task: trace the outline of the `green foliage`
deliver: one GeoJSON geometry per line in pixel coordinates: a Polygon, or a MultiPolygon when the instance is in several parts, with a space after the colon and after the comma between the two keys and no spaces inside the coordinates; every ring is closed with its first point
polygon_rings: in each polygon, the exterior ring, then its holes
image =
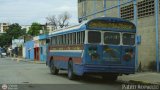
{"type": "Polygon", "coordinates": [[[41,24],[35,22],[33,23],[32,24],[28,32],[28,34],[33,35],[31,36],[36,36],[40,34],[40,30],[42,30],[41,24]]]}
{"type": "Polygon", "coordinates": [[[0,45],[1,47],[6,46],[8,46],[12,44],[12,39],[16,39],[23,35],[25,35],[25,31],[21,29],[21,27],[18,23],[14,23],[13,25],[12,23],[6,31],[6,33],[1,34],[0,37],[0,45]]]}
{"type": "Polygon", "coordinates": [[[0,46],[3,47],[7,45],[10,45],[12,43],[12,39],[10,38],[13,38],[9,35],[5,33],[1,35],[0,36],[0,46]]]}
{"type": "Polygon", "coordinates": [[[17,23],[11,25],[10,24],[9,29],[5,32],[13,38],[16,39],[25,34],[25,31],[21,29],[21,26],[17,23]]]}

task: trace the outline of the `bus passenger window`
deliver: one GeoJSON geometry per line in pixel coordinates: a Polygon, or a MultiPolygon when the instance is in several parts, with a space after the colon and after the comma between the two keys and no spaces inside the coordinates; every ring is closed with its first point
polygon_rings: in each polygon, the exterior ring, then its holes
{"type": "Polygon", "coordinates": [[[66,38],[64,34],[63,37],[63,44],[65,44],[66,39],[65,41],[66,38]]]}
{"type": "Polygon", "coordinates": [[[80,32],[77,32],[77,44],[80,44],[80,32]]]}
{"type": "Polygon", "coordinates": [[[122,40],[124,45],[134,45],[135,43],[135,34],[125,33],[123,35],[123,40],[122,40]]]}
{"type": "Polygon", "coordinates": [[[104,35],[104,43],[107,44],[112,44],[116,45],[120,44],[120,33],[109,32],[105,32],[104,35]]]}
{"type": "Polygon", "coordinates": [[[88,34],[88,43],[101,43],[101,32],[95,31],[89,31],[88,34]]]}
{"type": "Polygon", "coordinates": [[[76,33],[73,33],[73,44],[76,44],[76,33]]]}
{"type": "Polygon", "coordinates": [[[83,30],[82,35],[82,44],[83,44],[85,40],[84,41],[85,37],[85,32],[83,30]]]}
{"type": "Polygon", "coordinates": [[[69,36],[69,45],[73,44],[72,43],[72,33],[70,33],[69,36]]]}

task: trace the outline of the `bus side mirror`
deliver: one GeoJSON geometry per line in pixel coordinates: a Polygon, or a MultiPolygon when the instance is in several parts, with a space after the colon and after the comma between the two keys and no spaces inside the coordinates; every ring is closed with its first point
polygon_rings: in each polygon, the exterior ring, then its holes
{"type": "Polygon", "coordinates": [[[137,35],[136,40],[137,38],[137,42],[136,42],[138,45],[141,44],[141,36],[139,35],[137,35]]]}
{"type": "Polygon", "coordinates": [[[50,43],[50,39],[46,39],[46,43],[50,43]]]}

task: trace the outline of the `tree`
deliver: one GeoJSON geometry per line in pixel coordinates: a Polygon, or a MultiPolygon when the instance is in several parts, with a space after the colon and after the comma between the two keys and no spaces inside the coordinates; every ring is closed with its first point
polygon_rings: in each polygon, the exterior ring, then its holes
{"type": "Polygon", "coordinates": [[[12,23],[6,31],[7,32],[1,35],[0,36],[0,45],[1,47],[6,46],[8,46],[12,44],[12,40],[13,38],[16,39],[20,37],[21,36],[26,34],[24,30],[22,30],[20,25],[18,23],[14,23],[13,25],[12,23]]]}
{"type": "Polygon", "coordinates": [[[12,37],[12,38],[16,39],[25,34],[26,32],[20,28],[22,27],[17,23],[13,23],[15,24],[11,24],[8,29],[7,31],[6,29],[6,33],[12,37]]]}
{"type": "Polygon", "coordinates": [[[42,28],[41,24],[40,24],[36,22],[32,23],[32,24],[28,32],[28,34],[33,35],[31,36],[36,36],[40,34],[40,30],[42,30],[42,28]]]}
{"type": "Polygon", "coordinates": [[[51,25],[55,28],[53,29],[57,29],[58,25],[58,21],[55,15],[51,16],[46,17],[47,20],[49,25],[51,25]]]}
{"type": "Polygon", "coordinates": [[[57,29],[58,27],[63,28],[64,27],[68,27],[69,25],[69,20],[71,17],[71,15],[67,12],[65,12],[59,15],[58,16],[57,18],[55,15],[54,15],[46,17],[47,20],[49,24],[53,26],[54,27],[56,27],[53,29],[57,29]]]}
{"type": "Polygon", "coordinates": [[[9,35],[5,33],[1,35],[0,36],[0,47],[8,46],[11,45],[12,41],[12,37],[9,35]]]}
{"type": "Polygon", "coordinates": [[[71,16],[70,15],[68,12],[63,12],[65,13],[60,14],[58,18],[58,23],[60,27],[60,28],[67,27],[69,24],[69,20],[71,16]]]}

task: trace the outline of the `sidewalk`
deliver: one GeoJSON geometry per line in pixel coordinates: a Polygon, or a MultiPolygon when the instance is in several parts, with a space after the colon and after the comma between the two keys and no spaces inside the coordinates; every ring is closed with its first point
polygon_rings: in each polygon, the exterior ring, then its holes
{"type": "Polygon", "coordinates": [[[47,62],[37,61],[28,59],[20,58],[11,58],[12,60],[16,60],[17,62],[22,61],[31,63],[40,64],[45,64],[47,62]]]}
{"type": "Polygon", "coordinates": [[[135,83],[148,84],[156,84],[160,85],[160,73],[154,72],[139,72],[141,73],[137,73],[128,75],[123,75],[118,77],[118,80],[131,83],[135,83]]]}

